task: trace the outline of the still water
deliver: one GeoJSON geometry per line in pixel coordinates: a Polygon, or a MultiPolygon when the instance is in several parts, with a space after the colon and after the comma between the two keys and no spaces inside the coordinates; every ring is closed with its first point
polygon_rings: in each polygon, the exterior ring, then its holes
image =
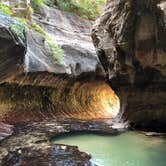
{"type": "Polygon", "coordinates": [[[135,132],[129,132],[116,136],[102,136],[91,134],[80,134],[61,137],[55,139],[54,142],[56,143],[72,145],[77,145],[81,151],[84,151],[89,153],[93,155],[93,160],[101,166],[166,166],[166,138],[152,137],[146,137],[145,135],[135,132]]]}

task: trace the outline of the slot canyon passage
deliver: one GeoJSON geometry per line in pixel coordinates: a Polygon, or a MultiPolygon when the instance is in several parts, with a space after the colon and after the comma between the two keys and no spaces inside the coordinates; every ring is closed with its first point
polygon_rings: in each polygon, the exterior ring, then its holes
{"type": "Polygon", "coordinates": [[[26,23],[15,17],[21,14],[16,10],[12,16],[1,13],[2,5],[13,9],[16,2],[5,1],[0,6],[0,166],[39,166],[90,166],[94,165],[115,166],[166,166],[166,161],[165,157],[166,149],[166,34],[166,0],[107,0],[103,13],[96,21],[90,21],[74,13],[66,12],[57,7],[58,1],[50,5],[51,1],[37,8],[32,4],[34,11],[26,23]]]}

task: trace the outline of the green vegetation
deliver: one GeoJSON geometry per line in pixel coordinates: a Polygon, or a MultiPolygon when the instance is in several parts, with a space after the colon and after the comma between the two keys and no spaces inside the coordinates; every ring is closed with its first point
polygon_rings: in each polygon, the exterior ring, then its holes
{"type": "Polygon", "coordinates": [[[16,20],[16,21],[11,24],[10,26],[10,30],[15,34],[16,34],[16,36],[23,38],[24,38],[24,30],[25,28],[23,23],[22,25],[22,22],[16,20]]]}
{"type": "MultiPolygon", "coordinates": [[[[101,14],[102,8],[106,1],[107,0],[31,0],[30,13],[33,13],[32,8],[36,10],[37,9],[41,8],[44,4],[51,6],[55,5],[59,7],[59,9],[69,12],[73,12],[77,14],[83,18],[87,19],[94,20],[101,14]]],[[[12,9],[6,5],[2,3],[0,3],[0,12],[4,13],[11,16],[13,13],[12,9]]],[[[20,0],[18,3],[18,6],[20,6],[20,0]]]]}
{"type": "MultiPolygon", "coordinates": [[[[52,35],[46,32],[39,24],[35,23],[30,19],[33,12],[33,8],[35,10],[40,8],[45,4],[52,6],[55,5],[59,7],[59,9],[69,12],[73,12],[86,19],[95,20],[101,13],[102,8],[106,0],[31,0],[31,5],[27,6],[26,10],[25,8],[25,13],[14,12],[10,7],[6,5],[1,2],[0,5],[0,12],[4,13],[10,16],[14,16],[13,15],[17,16],[15,21],[10,27],[11,31],[17,35],[19,37],[23,37],[23,33],[25,28],[29,28],[41,34],[44,40],[45,40],[49,47],[50,51],[50,55],[57,59],[59,63],[62,59],[63,55],[63,51],[59,45],[56,42],[52,35]]],[[[18,6],[21,7],[21,1],[18,1],[18,6]]]]}
{"type": "Polygon", "coordinates": [[[64,53],[61,47],[56,43],[54,38],[49,34],[47,32],[46,39],[46,40],[50,49],[50,52],[51,56],[55,57],[59,63],[63,60],[62,59],[64,53]]]}
{"type": "Polygon", "coordinates": [[[0,12],[8,15],[11,16],[13,13],[12,9],[10,8],[6,5],[2,3],[0,3],[0,12]]]}
{"type": "Polygon", "coordinates": [[[31,0],[31,2],[35,9],[36,8],[40,8],[44,5],[45,1],[46,0],[31,0]]]}
{"type": "Polygon", "coordinates": [[[56,4],[60,9],[65,11],[77,13],[80,16],[86,19],[94,20],[97,17],[101,14],[102,8],[104,4],[107,1],[105,0],[56,0],[56,4]]]}
{"type": "Polygon", "coordinates": [[[57,44],[55,40],[52,36],[52,35],[46,32],[39,24],[35,23],[34,23],[32,24],[31,25],[31,29],[32,29],[37,32],[41,34],[42,36],[46,41],[49,47],[50,51],[50,55],[57,59],[58,62],[60,63],[62,60],[63,55],[63,51],[61,47],[57,44]]]}
{"type": "Polygon", "coordinates": [[[37,32],[41,34],[44,39],[46,35],[46,34],[45,30],[38,24],[36,23],[32,23],[31,25],[31,29],[32,29],[37,32]]]}
{"type": "MultiPolygon", "coordinates": [[[[10,26],[10,30],[17,36],[23,38],[24,36],[24,29],[28,29],[28,28],[32,29],[37,32],[40,33],[47,43],[49,47],[50,53],[50,55],[57,59],[58,62],[60,63],[62,60],[63,55],[63,51],[60,46],[56,43],[55,39],[49,33],[45,32],[45,30],[39,25],[35,23],[29,22],[28,21],[28,20],[23,17],[22,17],[18,14],[14,21],[10,26]]],[[[7,5],[0,3],[0,12],[1,12],[10,16],[14,14],[13,13],[12,11],[7,5]]],[[[40,7],[44,4],[44,0],[32,0],[32,4],[33,3],[37,6],[35,7],[40,7]]],[[[30,11],[32,14],[32,9],[30,6],[30,11]]]]}
{"type": "Polygon", "coordinates": [[[18,23],[22,25],[26,28],[24,29],[28,28],[27,21],[25,18],[17,17],[15,17],[15,20],[18,22],[20,22],[18,23]]]}

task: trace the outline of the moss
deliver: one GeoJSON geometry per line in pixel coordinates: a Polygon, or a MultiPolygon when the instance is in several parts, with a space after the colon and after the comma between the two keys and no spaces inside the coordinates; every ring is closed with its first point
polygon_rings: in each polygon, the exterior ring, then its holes
{"type": "Polygon", "coordinates": [[[12,9],[10,8],[6,5],[2,3],[0,3],[0,12],[8,15],[11,16],[13,13],[12,9]]]}
{"type": "Polygon", "coordinates": [[[46,34],[45,30],[38,24],[36,23],[32,23],[31,25],[31,29],[32,29],[37,32],[41,34],[44,39],[46,35],[46,34]]]}
{"type": "Polygon", "coordinates": [[[28,28],[27,22],[25,18],[15,17],[15,20],[18,22],[20,22],[18,23],[22,25],[26,28],[28,28]]]}
{"type": "Polygon", "coordinates": [[[61,47],[59,46],[55,40],[51,35],[52,34],[47,33],[39,24],[35,23],[34,23],[32,24],[31,25],[31,29],[32,29],[37,32],[41,34],[44,39],[45,39],[48,44],[50,51],[50,55],[55,58],[56,58],[59,63],[61,63],[63,55],[63,51],[61,47]]]}
{"type": "Polygon", "coordinates": [[[10,30],[18,37],[24,38],[24,33],[25,27],[23,23],[17,20],[15,20],[10,26],[10,30]]]}
{"type": "Polygon", "coordinates": [[[44,5],[45,1],[46,0],[31,0],[32,5],[34,9],[40,8],[44,5]]]}

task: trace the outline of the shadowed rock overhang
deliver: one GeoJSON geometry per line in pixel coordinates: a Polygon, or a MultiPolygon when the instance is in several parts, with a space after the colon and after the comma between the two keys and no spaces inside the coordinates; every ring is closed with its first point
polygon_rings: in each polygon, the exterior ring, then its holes
{"type": "Polygon", "coordinates": [[[119,96],[122,102],[121,111],[124,106],[125,110],[123,118],[130,121],[131,125],[135,127],[145,129],[166,130],[164,126],[166,126],[166,87],[165,89],[166,81],[166,1],[154,0],[119,0],[121,1],[113,0],[108,0],[103,14],[96,22],[92,31],[92,38],[99,58],[107,74],[110,84],[119,96]]]}

